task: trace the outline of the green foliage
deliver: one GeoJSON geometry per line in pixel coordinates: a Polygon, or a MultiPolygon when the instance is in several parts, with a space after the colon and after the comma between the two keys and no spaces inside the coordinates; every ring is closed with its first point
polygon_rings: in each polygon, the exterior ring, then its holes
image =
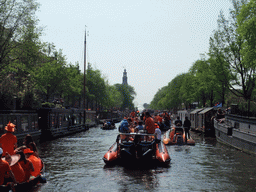
{"type": "Polygon", "coordinates": [[[47,108],[54,108],[55,105],[52,103],[48,102],[44,102],[43,104],[42,102],[42,107],[47,108]]]}
{"type": "Polygon", "coordinates": [[[127,108],[131,110],[135,109],[134,108],[133,100],[134,100],[136,94],[133,87],[129,85],[117,84],[115,84],[116,89],[120,92],[122,98],[122,102],[121,109],[125,109],[127,108]]]}

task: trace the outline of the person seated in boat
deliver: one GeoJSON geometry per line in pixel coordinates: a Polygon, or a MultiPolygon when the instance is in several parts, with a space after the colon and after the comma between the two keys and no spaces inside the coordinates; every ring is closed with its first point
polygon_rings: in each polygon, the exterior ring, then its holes
{"type": "Polygon", "coordinates": [[[137,133],[138,132],[143,131],[144,130],[143,121],[139,121],[138,125],[135,127],[137,133]]]}
{"type": "Polygon", "coordinates": [[[8,132],[4,134],[0,137],[0,146],[3,150],[3,156],[2,154],[3,158],[7,152],[11,155],[15,154],[15,152],[14,151],[17,146],[17,137],[13,134],[15,130],[15,125],[13,123],[9,122],[5,128],[5,130],[8,132]]]}
{"type": "Polygon", "coordinates": [[[225,116],[222,110],[219,108],[216,116],[216,120],[219,121],[220,121],[221,118],[222,120],[225,116]]]}
{"type": "Polygon", "coordinates": [[[34,156],[35,154],[38,158],[39,156],[39,155],[35,142],[33,140],[32,136],[29,134],[27,134],[25,138],[23,144],[25,145],[18,147],[19,148],[15,149],[15,153],[20,152],[18,151],[23,151],[28,148],[30,148],[33,152],[34,150],[34,156]]]}
{"type": "Polygon", "coordinates": [[[187,143],[187,139],[190,138],[190,134],[189,130],[190,130],[191,123],[187,116],[186,115],[183,125],[185,133],[185,143],[187,143]]]}
{"type": "Polygon", "coordinates": [[[28,148],[24,150],[24,152],[26,159],[30,160],[32,162],[34,169],[33,173],[32,171],[31,174],[34,178],[35,177],[39,176],[42,168],[42,163],[41,159],[37,157],[34,155],[34,151],[33,151],[28,148]]]}
{"type": "Polygon", "coordinates": [[[109,120],[107,123],[107,124],[109,128],[112,124],[112,120],[109,120]]]}
{"type": "Polygon", "coordinates": [[[25,182],[25,174],[23,169],[18,162],[20,158],[20,156],[16,155],[14,155],[12,156],[7,153],[6,154],[5,159],[9,164],[11,168],[11,172],[12,171],[15,178],[17,182],[17,183],[21,183],[25,182]]]}
{"type": "Polygon", "coordinates": [[[32,161],[26,158],[24,153],[23,152],[22,150],[21,152],[17,153],[20,154],[20,158],[19,162],[18,162],[23,169],[25,174],[25,181],[28,182],[30,178],[31,175],[32,177],[32,172],[34,171],[34,167],[32,162],[30,162],[32,161]]]}
{"type": "Polygon", "coordinates": [[[0,185],[6,185],[8,181],[12,181],[16,184],[17,182],[9,164],[7,161],[2,159],[3,151],[2,147],[1,149],[0,147],[0,185]]]}
{"type": "Polygon", "coordinates": [[[124,133],[128,133],[132,130],[130,130],[128,121],[125,119],[123,119],[119,127],[119,132],[124,133]]]}

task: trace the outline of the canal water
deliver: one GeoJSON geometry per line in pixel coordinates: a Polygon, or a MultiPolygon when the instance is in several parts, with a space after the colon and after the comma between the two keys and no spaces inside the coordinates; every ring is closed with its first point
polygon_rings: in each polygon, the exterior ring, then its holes
{"type": "Polygon", "coordinates": [[[109,191],[114,192],[137,191],[202,191],[256,191],[256,158],[224,145],[217,143],[214,138],[206,138],[202,135],[192,132],[192,137],[196,142],[196,146],[167,146],[170,155],[172,160],[169,167],[140,168],[126,168],[118,165],[110,167],[106,167],[102,158],[109,148],[114,142],[118,133],[118,130],[103,130],[97,127],[84,132],[51,141],[46,143],[42,143],[38,146],[40,155],[46,166],[45,177],[47,180],[47,184],[42,184],[33,190],[35,192],[39,191],[44,192],[55,192],[86,191],[90,192],[109,191]]]}

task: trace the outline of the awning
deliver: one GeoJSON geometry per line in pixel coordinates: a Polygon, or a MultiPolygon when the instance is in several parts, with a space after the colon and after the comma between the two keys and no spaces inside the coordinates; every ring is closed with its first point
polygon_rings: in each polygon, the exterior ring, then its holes
{"type": "Polygon", "coordinates": [[[203,114],[215,108],[213,107],[207,107],[209,108],[205,108],[203,111],[199,112],[199,114],[203,114]]]}
{"type": "Polygon", "coordinates": [[[205,108],[199,108],[201,109],[196,109],[189,114],[195,114],[203,110],[205,108]]]}

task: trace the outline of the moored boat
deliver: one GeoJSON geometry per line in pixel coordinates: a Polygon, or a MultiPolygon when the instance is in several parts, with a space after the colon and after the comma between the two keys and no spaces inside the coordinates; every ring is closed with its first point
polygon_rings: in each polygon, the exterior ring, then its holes
{"type": "Polygon", "coordinates": [[[186,142],[185,135],[186,137],[185,132],[181,126],[175,126],[177,127],[172,127],[172,129],[171,129],[166,132],[165,133],[163,137],[163,143],[167,145],[176,145],[174,144],[183,145],[195,145],[195,141],[193,140],[191,136],[187,138],[187,140],[186,142]]]}
{"type": "Polygon", "coordinates": [[[218,142],[223,143],[230,146],[247,153],[251,154],[256,155],[256,118],[250,117],[245,117],[234,114],[226,114],[224,119],[214,119],[215,135],[218,142]]]}

